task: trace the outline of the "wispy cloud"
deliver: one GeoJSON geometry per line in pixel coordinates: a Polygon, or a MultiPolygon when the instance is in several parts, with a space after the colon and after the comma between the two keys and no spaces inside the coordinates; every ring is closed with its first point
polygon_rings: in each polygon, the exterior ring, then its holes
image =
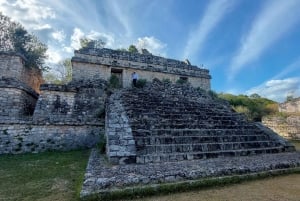
{"type": "Polygon", "coordinates": [[[150,51],[152,53],[156,55],[160,55],[164,56],[166,54],[164,50],[165,50],[166,44],[163,43],[159,40],[152,36],[150,37],[148,37],[138,38],[137,42],[135,44],[138,49],[146,49],[150,51]]]}
{"type": "Polygon", "coordinates": [[[4,0],[0,0],[0,4],[1,10],[5,15],[11,16],[13,20],[22,23],[27,29],[34,30],[48,29],[52,26],[46,23],[45,23],[47,19],[54,19],[56,16],[54,10],[45,4],[40,1],[36,0],[18,0],[14,1],[4,0]]]}
{"type": "MultiPolygon", "coordinates": [[[[70,38],[71,43],[70,48],[77,49],[78,49],[81,47],[80,43],[80,39],[83,38],[87,38],[92,40],[96,40],[100,39],[104,42],[106,47],[111,48],[115,46],[115,41],[113,36],[108,34],[99,32],[92,30],[90,32],[86,33],[81,30],[81,29],[76,27],[75,29],[74,27],[73,33],[70,38]]],[[[68,49],[67,47],[64,48],[68,49]]]]}
{"type": "Polygon", "coordinates": [[[296,75],[300,76],[300,57],[298,57],[294,62],[287,66],[283,68],[284,69],[272,78],[273,79],[280,79],[285,77],[289,75],[296,75]]]}
{"type": "Polygon", "coordinates": [[[56,31],[52,32],[51,36],[53,36],[51,37],[59,42],[63,42],[65,40],[66,36],[66,35],[63,30],[59,30],[61,31],[56,31]]]}
{"type": "Polygon", "coordinates": [[[246,36],[239,49],[235,57],[232,59],[230,71],[228,77],[229,79],[233,79],[237,73],[249,63],[257,59],[277,40],[281,37],[295,25],[299,21],[300,13],[299,11],[300,7],[300,1],[296,0],[287,0],[281,1],[267,1],[263,9],[254,22],[249,32],[246,36]]]}
{"type": "Polygon", "coordinates": [[[282,68],[283,70],[274,76],[269,80],[263,83],[258,86],[252,88],[245,92],[249,95],[255,93],[259,94],[264,97],[265,97],[281,102],[285,101],[288,95],[292,95],[296,97],[300,96],[300,57],[298,57],[294,62],[286,66],[287,67],[282,68]],[[299,77],[294,77],[297,76],[299,77]]]}
{"type": "Polygon", "coordinates": [[[292,95],[296,97],[300,96],[300,78],[298,77],[294,77],[292,78],[282,79],[278,79],[270,80],[256,87],[254,87],[247,91],[246,92],[248,95],[256,93],[262,96],[276,101],[281,102],[285,101],[287,96],[292,94],[292,95]]]}
{"type": "Polygon", "coordinates": [[[131,12],[129,8],[131,4],[121,4],[121,3],[117,1],[112,1],[110,0],[107,2],[109,7],[111,10],[111,15],[115,17],[115,18],[121,25],[124,28],[126,37],[130,37],[132,34],[132,28],[130,22],[131,21],[129,17],[131,12]]]}
{"type": "Polygon", "coordinates": [[[195,30],[193,30],[189,33],[189,37],[185,46],[183,56],[184,54],[184,58],[189,58],[193,56],[196,52],[200,52],[202,47],[203,47],[207,37],[209,34],[218,24],[223,18],[226,13],[227,12],[228,12],[233,5],[233,2],[228,0],[214,0],[209,4],[203,16],[199,22],[195,30]]]}

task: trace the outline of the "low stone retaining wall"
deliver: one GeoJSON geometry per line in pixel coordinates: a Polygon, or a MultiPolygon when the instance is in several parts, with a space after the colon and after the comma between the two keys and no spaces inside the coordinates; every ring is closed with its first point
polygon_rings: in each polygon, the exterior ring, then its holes
{"type": "Polygon", "coordinates": [[[235,157],[227,157],[214,159],[198,160],[160,163],[119,165],[113,166],[109,165],[104,156],[100,154],[97,150],[93,150],[90,157],[82,189],[80,195],[83,200],[93,200],[88,198],[95,198],[94,200],[99,200],[103,196],[105,197],[111,193],[124,191],[128,190],[127,193],[136,191],[140,188],[152,185],[164,185],[162,184],[184,181],[191,181],[213,177],[219,177],[235,175],[243,175],[280,170],[286,170],[300,167],[300,152],[258,155],[253,156],[235,157]]]}
{"type": "Polygon", "coordinates": [[[31,122],[20,121],[19,123],[0,123],[0,154],[13,154],[26,153],[30,152],[35,153],[41,152],[49,150],[58,150],[65,151],[75,149],[86,148],[90,148],[96,145],[99,141],[104,132],[104,128],[103,124],[51,124],[47,123],[43,124],[34,124],[31,122]]]}
{"type": "Polygon", "coordinates": [[[283,137],[287,139],[300,140],[300,116],[294,115],[290,115],[286,117],[282,116],[282,117],[277,116],[269,117],[265,117],[263,118],[262,123],[266,126],[270,128],[283,137]]]}

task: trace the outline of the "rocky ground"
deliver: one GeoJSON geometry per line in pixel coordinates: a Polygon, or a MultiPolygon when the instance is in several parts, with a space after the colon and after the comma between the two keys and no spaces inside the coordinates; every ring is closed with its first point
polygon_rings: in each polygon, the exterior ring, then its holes
{"type": "Polygon", "coordinates": [[[283,153],[275,154],[267,154],[251,156],[239,157],[218,158],[214,159],[198,160],[173,162],[142,164],[116,165],[110,165],[104,155],[101,155],[97,150],[93,150],[90,157],[81,193],[82,198],[93,194],[109,192],[127,187],[141,186],[145,185],[166,183],[189,180],[195,180],[203,178],[233,175],[240,175],[291,168],[300,167],[300,152],[283,153]]]}

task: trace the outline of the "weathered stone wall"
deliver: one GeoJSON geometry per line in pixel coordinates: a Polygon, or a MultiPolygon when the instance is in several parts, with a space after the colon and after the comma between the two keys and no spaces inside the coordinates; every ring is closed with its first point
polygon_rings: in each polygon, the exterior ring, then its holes
{"type": "Polygon", "coordinates": [[[50,124],[46,122],[43,124],[38,124],[28,121],[9,121],[11,122],[5,121],[7,122],[0,122],[0,154],[14,154],[31,152],[35,153],[50,150],[63,150],[63,151],[82,148],[89,148],[95,146],[99,141],[100,137],[104,132],[103,125],[99,124],[88,125],[84,124],[50,124]]]}
{"type": "Polygon", "coordinates": [[[300,116],[290,115],[286,117],[282,116],[282,117],[279,116],[265,117],[262,119],[262,123],[273,130],[280,135],[285,138],[289,139],[293,139],[300,140],[300,116]]]}
{"type": "Polygon", "coordinates": [[[24,83],[34,90],[38,93],[40,92],[39,90],[40,84],[44,83],[43,82],[42,75],[41,71],[37,69],[33,69],[25,68],[24,63],[26,59],[21,55],[16,53],[10,52],[0,52],[0,73],[1,71],[0,79],[5,78],[13,78],[24,83]]]}
{"type": "Polygon", "coordinates": [[[3,119],[16,119],[29,116],[33,114],[34,108],[36,104],[36,102],[38,98],[38,94],[30,88],[25,84],[13,78],[1,78],[0,81],[0,120],[3,119]]]}
{"type": "Polygon", "coordinates": [[[118,70],[121,74],[123,87],[127,87],[131,86],[131,75],[135,70],[139,75],[139,79],[146,79],[150,81],[154,78],[163,79],[168,79],[174,82],[183,77],[188,78],[188,81],[195,87],[200,87],[206,90],[210,90],[210,81],[211,77],[208,70],[195,66],[189,65],[184,62],[147,54],[147,55],[142,54],[125,52],[107,49],[103,48],[104,49],[83,49],[75,52],[75,56],[72,58],[73,74],[73,80],[86,79],[92,79],[99,78],[108,80],[114,70],[118,70]]]}
{"type": "MultiPolygon", "coordinates": [[[[95,146],[104,135],[104,119],[99,112],[104,109],[104,101],[106,96],[105,91],[105,82],[102,81],[94,85],[90,83],[81,83],[82,88],[75,90],[75,87],[65,85],[61,86],[49,85],[43,86],[46,90],[40,95],[34,115],[31,117],[17,119],[15,115],[11,115],[10,118],[0,116],[0,154],[11,153],[39,152],[49,150],[68,150],[82,148],[89,148],[95,146]]],[[[15,94],[16,89],[12,89],[14,93],[8,95],[8,99],[15,94]]],[[[10,89],[6,87],[5,91],[10,89]]],[[[19,100],[20,96],[15,99],[19,100]]]]}
{"type": "Polygon", "coordinates": [[[284,103],[279,104],[279,112],[294,113],[300,113],[300,98],[295,98],[297,99],[294,99],[290,101],[288,101],[284,103]]]}
{"type": "Polygon", "coordinates": [[[124,109],[120,101],[120,94],[115,92],[109,99],[106,111],[106,115],[105,134],[107,141],[107,155],[111,163],[116,164],[136,163],[136,154],[135,141],[133,137],[131,127],[130,127],[128,118],[124,109]]]}
{"type": "Polygon", "coordinates": [[[41,86],[41,94],[37,103],[36,109],[33,116],[34,120],[41,122],[45,121],[56,122],[92,122],[99,121],[99,116],[102,112],[104,118],[104,108],[106,96],[106,82],[103,80],[95,80],[91,81],[87,80],[83,80],[85,81],[73,82],[66,85],[62,85],[46,84],[41,86]]]}
{"type": "Polygon", "coordinates": [[[3,77],[16,78],[14,79],[21,80],[22,78],[22,70],[24,67],[25,58],[20,55],[21,54],[11,53],[7,53],[1,52],[0,55],[0,69],[1,73],[0,77],[2,78],[3,77]]]}
{"type": "Polygon", "coordinates": [[[25,58],[20,55],[13,53],[0,53],[0,69],[1,73],[0,78],[0,154],[14,153],[39,152],[49,150],[67,150],[93,147],[104,135],[104,108],[106,96],[106,83],[104,80],[94,79],[91,81],[87,79],[74,81],[66,85],[56,85],[46,84],[41,86],[41,95],[38,94],[42,78],[39,70],[25,68],[24,65],[25,58]]]}

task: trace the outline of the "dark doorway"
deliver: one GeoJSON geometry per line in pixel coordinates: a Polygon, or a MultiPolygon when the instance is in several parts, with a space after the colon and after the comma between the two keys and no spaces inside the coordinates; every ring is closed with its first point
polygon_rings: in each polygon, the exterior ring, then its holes
{"type": "Polygon", "coordinates": [[[119,83],[115,83],[113,84],[118,85],[118,87],[122,87],[123,85],[123,78],[122,73],[123,75],[123,71],[122,69],[112,68],[111,71],[111,78],[115,79],[114,80],[114,82],[118,82],[119,83]]]}

